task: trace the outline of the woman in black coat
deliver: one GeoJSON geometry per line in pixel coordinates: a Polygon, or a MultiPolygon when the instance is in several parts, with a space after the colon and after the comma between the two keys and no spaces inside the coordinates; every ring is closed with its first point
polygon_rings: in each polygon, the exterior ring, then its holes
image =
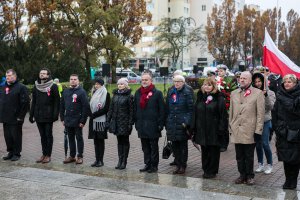
{"type": "Polygon", "coordinates": [[[110,103],[110,95],[107,91],[104,85],[104,81],[101,79],[97,79],[96,78],[94,87],[92,93],[92,97],[90,101],[90,107],[91,111],[90,114],[89,127],[89,131],[88,138],[94,140],[95,155],[96,159],[94,163],[90,166],[93,167],[100,167],[104,165],[103,159],[105,147],[105,139],[107,139],[107,130],[105,126],[106,120],[106,116],[108,112],[110,103]]]}
{"type": "Polygon", "coordinates": [[[276,136],[276,144],[278,160],[283,162],[286,179],[282,189],[295,189],[297,186],[297,180],[299,172],[300,166],[300,125],[300,86],[295,75],[289,74],[283,77],[283,83],[279,89],[274,107],[272,111],[272,124],[274,128],[276,136]]]}
{"type": "Polygon", "coordinates": [[[119,159],[116,169],[125,169],[127,164],[127,160],[129,152],[130,146],[129,139],[129,135],[131,134],[133,122],[133,112],[134,108],[133,95],[131,95],[131,90],[128,85],[128,81],[127,78],[122,78],[117,81],[118,89],[113,91],[113,96],[108,114],[107,121],[107,125],[109,129],[109,132],[114,134],[117,136],[118,144],[118,153],[119,159]]]}
{"type": "Polygon", "coordinates": [[[213,78],[208,78],[204,81],[203,85],[197,95],[197,99],[195,104],[194,113],[193,127],[195,134],[193,138],[194,142],[201,145],[202,162],[202,166],[204,173],[202,178],[214,178],[218,172],[219,168],[221,139],[227,124],[227,114],[224,96],[217,88],[216,82],[213,78]]]}
{"type": "Polygon", "coordinates": [[[185,174],[186,165],[188,157],[188,147],[187,143],[188,139],[187,130],[190,126],[192,121],[193,109],[193,93],[190,89],[185,86],[185,81],[184,77],[180,75],[176,75],[173,79],[174,84],[168,92],[166,102],[167,110],[166,108],[167,113],[166,128],[168,141],[172,141],[173,153],[175,157],[177,167],[173,174],[185,174]]]}

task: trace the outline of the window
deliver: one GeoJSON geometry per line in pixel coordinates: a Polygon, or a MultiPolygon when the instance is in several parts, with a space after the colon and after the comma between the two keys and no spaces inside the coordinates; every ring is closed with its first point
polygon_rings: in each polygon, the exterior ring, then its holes
{"type": "Polygon", "coordinates": [[[202,11],[206,11],[206,5],[202,5],[202,11]]]}
{"type": "Polygon", "coordinates": [[[152,47],[143,47],[142,50],[142,52],[154,52],[154,48],[152,47]]]}
{"type": "Polygon", "coordinates": [[[168,12],[171,12],[171,8],[169,6],[168,8],[168,12]]]}
{"type": "Polygon", "coordinates": [[[147,3],[147,11],[152,12],[154,11],[154,3],[147,3]]]}

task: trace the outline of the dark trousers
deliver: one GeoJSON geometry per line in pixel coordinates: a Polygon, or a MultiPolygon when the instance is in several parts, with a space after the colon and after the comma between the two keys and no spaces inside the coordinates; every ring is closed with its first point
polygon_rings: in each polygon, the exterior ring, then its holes
{"type": "Polygon", "coordinates": [[[66,127],[66,130],[68,135],[70,151],[70,156],[74,158],[76,155],[76,142],[77,140],[77,150],[78,152],[77,157],[81,157],[82,159],[83,155],[84,143],[82,133],[82,128],[78,127],[66,127]],[[75,138],[76,136],[76,141],[75,142],[75,138]]]}
{"type": "Polygon", "coordinates": [[[53,123],[37,123],[37,127],[38,127],[41,138],[42,150],[43,155],[51,157],[53,144],[53,131],[52,133],[53,127],[53,123]]]}
{"type": "Polygon", "coordinates": [[[94,143],[95,153],[96,161],[101,161],[103,162],[104,153],[105,149],[105,143],[104,139],[94,139],[94,143]]]}
{"type": "Polygon", "coordinates": [[[235,144],[236,156],[237,163],[239,172],[241,177],[245,179],[252,178],[254,178],[254,174],[253,170],[254,164],[254,157],[255,143],[253,144],[235,144]]]}
{"type": "Polygon", "coordinates": [[[159,138],[141,138],[142,149],[144,154],[144,164],[150,166],[158,168],[159,158],[159,149],[158,144],[159,138]]]}
{"type": "Polygon", "coordinates": [[[219,169],[220,155],[220,147],[218,146],[206,145],[208,146],[201,146],[202,162],[202,168],[205,174],[214,175],[216,175],[217,174],[219,169]]]}
{"type": "Polygon", "coordinates": [[[15,124],[11,124],[3,123],[4,136],[7,148],[7,152],[14,155],[21,156],[22,146],[22,130],[23,122],[21,123],[15,124]]]}
{"type": "Polygon", "coordinates": [[[172,141],[172,147],[176,162],[178,168],[183,167],[181,168],[186,168],[187,164],[188,154],[188,142],[187,140],[184,140],[180,141],[172,141]]]}
{"type": "Polygon", "coordinates": [[[284,171],[286,178],[286,183],[289,185],[297,187],[295,186],[297,186],[297,182],[300,166],[300,164],[292,164],[284,162],[283,161],[284,167],[284,171]]]}
{"type": "Polygon", "coordinates": [[[129,153],[130,148],[129,135],[119,135],[121,136],[117,136],[118,146],[118,151],[119,161],[127,163],[127,160],[129,153]]]}

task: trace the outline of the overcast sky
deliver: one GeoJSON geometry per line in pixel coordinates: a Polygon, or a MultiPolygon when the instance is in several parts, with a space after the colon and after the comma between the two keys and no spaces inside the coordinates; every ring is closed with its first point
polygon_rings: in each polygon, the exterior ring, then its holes
{"type": "MultiPolygon", "coordinates": [[[[294,9],[300,16],[300,0],[278,0],[278,4],[280,8],[281,6],[282,12],[282,18],[285,19],[288,12],[292,9],[294,9]]],[[[248,4],[253,4],[258,5],[260,6],[262,10],[271,9],[277,6],[277,0],[245,0],[245,3],[248,4]]]]}

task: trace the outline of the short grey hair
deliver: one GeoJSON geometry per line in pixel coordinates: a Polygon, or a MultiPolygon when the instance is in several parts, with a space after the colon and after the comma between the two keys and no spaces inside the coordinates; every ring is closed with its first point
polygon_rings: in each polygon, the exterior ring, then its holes
{"type": "Polygon", "coordinates": [[[144,71],[141,76],[145,75],[149,75],[152,81],[153,76],[152,72],[149,70],[145,71],[144,71]]]}
{"type": "Polygon", "coordinates": [[[293,83],[297,84],[298,80],[296,76],[297,75],[292,74],[288,74],[283,77],[283,82],[285,82],[285,80],[290,79],[293,83]]]}

